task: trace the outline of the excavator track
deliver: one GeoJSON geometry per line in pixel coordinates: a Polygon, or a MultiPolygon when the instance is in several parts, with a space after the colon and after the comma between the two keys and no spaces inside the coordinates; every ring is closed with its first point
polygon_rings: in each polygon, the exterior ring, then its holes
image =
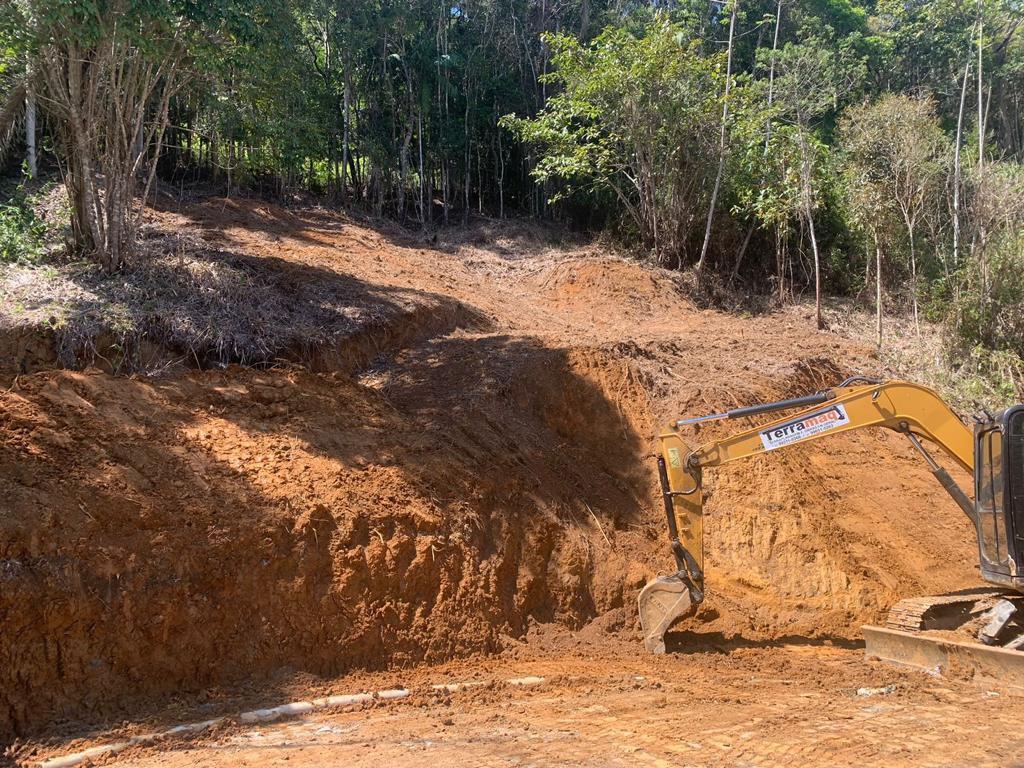
{"type": "Polygon", "coordinates": [[[981,588],[941,595],[904,599],[892,606],[887,616],[886,627],[907,632],[913,632],[931,629],[955,629],[969,619],[978,605],[1001,599],[1020,598],[1018,594],[996,589],[981,588]]]}
{"type": "Polygon", "coordinates": [[[969,676],[1024,689],[1024,654],[1019,649],[1024,643],[1020,622],[1013,617],[1024,604],[1024,595],[999,589],[978,588],[948,594],[904,599],[891,608],[884,627],[863,626],[867,657],[926,670],[934,674],[944,674],[951,670],[971,670],[969,676]]]}
{"type": "Polygon", "coordinates": [[[1024,653],[1006,648],[989,646],[978,643],[931,636],[925,634],[869,625],[862,627],[866,657],[897,665],[920,669],[932,674],[944,675],[951,672],[959,676],[967,675],[971,678],[983,682],[1024,689],[1024,653]]]}

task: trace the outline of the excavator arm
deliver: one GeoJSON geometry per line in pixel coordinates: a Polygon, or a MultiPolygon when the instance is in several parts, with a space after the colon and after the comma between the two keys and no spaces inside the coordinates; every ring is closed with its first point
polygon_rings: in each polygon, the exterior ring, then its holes
{"type": "Polygon", "coordinates": [[[905,434],[928,463],[932,472],[974,524],[978,524],[973,503],[924,447],[922,439],[934,444],[968,473],[974,470],[973,433],[935,392],[925,387],[901,381],[877,381],[857,377],[827,391],[796,399],[738,409],[724,413],[676,421],[661,436],[658,466],[671,543],[679,572],[653,580],[640,592],[639,609],[646,647],[653,653],[664,653],[664,633],[677,619],[695,612],[704,595],[703,516],[702,470],[779,449],[867,427],[882,427],[905,434]],[[803,409],[789,416],[689,449],[680,435],[681,427],[713,420],[738,418],[797,408],[803,409]]]}

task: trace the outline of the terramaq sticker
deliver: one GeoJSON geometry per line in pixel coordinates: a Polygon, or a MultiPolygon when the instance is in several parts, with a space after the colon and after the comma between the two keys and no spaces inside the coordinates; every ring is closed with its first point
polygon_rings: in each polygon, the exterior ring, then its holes
{"type": "Polygon", "coordinates": [[[828,431],[849,423],[849,419],[844,406],[840,403],[827,408],[789,422],[775,426],[760,432],[760,436],[765,450],[772,450],[804,439],[816,434],[828,431]]]}

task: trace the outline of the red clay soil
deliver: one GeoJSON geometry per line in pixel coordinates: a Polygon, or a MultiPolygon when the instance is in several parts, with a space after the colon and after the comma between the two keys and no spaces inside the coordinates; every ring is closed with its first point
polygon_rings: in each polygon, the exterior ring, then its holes
{"type": "MultiPolygon", "coordinates": [[[[152,379],[55,370],[6,379],[0,398],[0,734],[40,734],[64,721],[100,722],[215,686],[262,679],[283,668],[325,674],[392,668],[501,650],[538,623],[602,627],[634,640],[636,592],[650,576],[671,566],[650,459],[658,426],[670,418],[813,391],[853,373],[878,373],[878,363],[864,347],[813,329],[809,319],[792,313],[747,318],[694,308],[672,274],[587,249],[548,245],[531,233],[478,229],[469,243],[428,244],[322,212],[291,212],[262,203],[214,200],[152,215],[161,226],[191,229],[221,247],[354,276],[370,286],[409,289],[449,297],[478,321],[420,341],[398,318],[374,356],[363,339],[331,352],[319,373],[297,367],[189,371],[152,379]]],[[[850,639],[898,598],[976,585],[975,549],[959,512],[899,437],[876,433],[843,436],[708,473],[708,601],[676,636],[679,644],[800,637],[850,639]]],[[[730,427],[714,427],[694,436],[698,441],[730,427]]]]}
{"type": "MultiPolygon", "coordinates": [[[[405,701],[363,708],[326,710],[272,724],[229,722],[197,738],[167,739],[151,747],[130,749],[112,762],[144,768],[236,768],[316,768],[333,765],[373,768],[383,765],[422,766],[565,766],[623,768],[634,766],[857,766],[877,768],[998,768],[1016,763],[1024,747],[1017,711],[1022,698],[1007,690],[961,685],[864,661],[862,650],[794,643],[730,649],[729,653],[693,652],[656,657],[637,654],[633,645],[609,635],[569,651],[547,631],[529,634],[526,651],[481,663],[452,664],[402,673],[400,679],[416,691],[405,701]],[[450,694],[429,691],[429,683],[470,680],[499,682],[450,694]],[[502,680],[540,675],[545,681],[528,687],[502,684],[502,680]]],[[[394,685],[394,676],[377,680],[378,686],[394,685]]],[[[351,681],[334,690],[354,691],[351,681]]]]}

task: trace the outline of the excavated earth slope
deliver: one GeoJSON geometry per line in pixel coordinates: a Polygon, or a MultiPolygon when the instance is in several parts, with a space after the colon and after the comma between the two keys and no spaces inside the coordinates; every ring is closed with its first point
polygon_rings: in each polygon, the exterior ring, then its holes
{"type": "MultiPolygon", "coordinates": [[[[158,704],[172,694],[267,677],[282,668],[332,675],[352,669],[382,669],[496,651],[540,622],[638,636],[633,601],[646,579],[671,567],[652,469],[653,435],[670,418],[815,391],[852,373],[879,373],[869,349],[817,330],[798,312],[744,318],[694,307],[672,274],[585,248],[556,247],[509,227],[477,230],[471,241],[438,245],[359,225],[337,215],[289,212],[263,203],[212,200],[152,215],[158,226],[195,233],[250,259],[274,259],[278,269],[349,277],[377,295],[423,296],[425,305],[455,307],[425,335],[416,331],[423,314],[405,311],[314,356],[261,371],[235,367],[118,378],[94,369],[5,374],[0,402],[0,735],[31,734],[68,720],[94,722],[158,704]]],[[[844,436],[724,468],[707,476],[709,599],[675,637],[681,645],[712,637],[770,640],[792,636],[850,639],[899,597],[975,585],[974,552],[959,515],[898,435],[874,433],[844,436]]],[[[693,434],[697,441],[736,427],[733,423],[693,434]]]]}

